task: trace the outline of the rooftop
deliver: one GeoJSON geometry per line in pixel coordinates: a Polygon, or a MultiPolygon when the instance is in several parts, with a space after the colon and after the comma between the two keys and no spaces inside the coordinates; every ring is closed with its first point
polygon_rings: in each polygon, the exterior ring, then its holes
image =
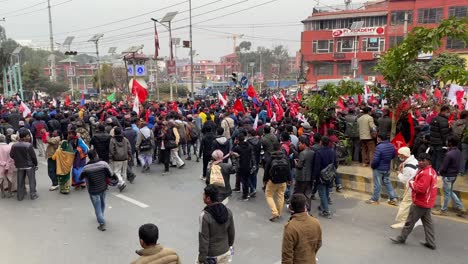
{"type": "Polygon", "coordinates": [[[378,16],[382,16],[387,15],[387,1],[380,1],[370,2],[351,4],[347,6],[345,5],[329,6],[315,6],[312,13],[313,14],[301,22],[313,21],[327,19],[336,19],[350,17],[359,17],[378,16]]]}

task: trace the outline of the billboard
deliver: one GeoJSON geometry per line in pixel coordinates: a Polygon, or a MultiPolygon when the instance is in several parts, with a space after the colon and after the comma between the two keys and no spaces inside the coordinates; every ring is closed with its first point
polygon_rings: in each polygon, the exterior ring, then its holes
{"type": "Polygon", "coordinates": [[[355,36],[380,35],[384,35],[385,31],[385,27],[362,27],[358,29],[336,29],[332,31],[332,36],[335,37],[342,37],[355,36]]]}

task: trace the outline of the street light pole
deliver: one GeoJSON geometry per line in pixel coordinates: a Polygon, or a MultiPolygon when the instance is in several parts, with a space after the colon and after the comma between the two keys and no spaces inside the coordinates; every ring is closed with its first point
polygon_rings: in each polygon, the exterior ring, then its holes
{"type": "Polygon", "coordinates": [[[190,37],[190,65],[191,89],[190,88],[191,95],[191,99],[195,100],[194,99],[194,83],[193,60],[193,44],[192,25],[192,2],[193,1],[189,0],[189,21],[190,27],[189,25],[190,37]]]}
{"type": "Polygon", "coordinates": [[[102,88],[100,72],[100,62],[99,51],[98,42],[104,35],[101,33],[93,36],[89,41],[90,42],[95,42],[97,61],[97,68],[98,82],[99,94],[101,100],[102,98],[102,88]]]}

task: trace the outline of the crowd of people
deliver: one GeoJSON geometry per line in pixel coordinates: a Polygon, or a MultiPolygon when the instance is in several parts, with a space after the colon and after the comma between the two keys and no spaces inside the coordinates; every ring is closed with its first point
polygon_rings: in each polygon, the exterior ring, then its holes
{"type": "MultiPolygon", "coordinates": [[[[286,207],[293,216],[285,229],[283,244],[283,263],[304,263],[301,256],[293,254],[299,236],[312,236],[303,247],[316,253],[321,244],[320,225],[309,215],[317,198],[318,215],[330,219],[333,215],[330,207],[333,203],[330,193],[343,191],[338,165],[351,160],[373,168],[374,192],[367,204],[379,204],[382,183],[389,194],[388,204],[400,206],[393,228],[403,228],[402,235],[392,240],[402,244],[420,218],[426,230],[426,247],[435,249],[435,242],[431,216],[436,194],[437,174],[443,177],[444,204],[440,210],[432,213],[445,215],[450,197],[454,200],[459,215],[463,217],[465,210],[452,188],[458,176],[465,175],[468,156],[468,111],[458,112],[458,108],[446,105],[422,108],[406,103],[397,111],[397,136],[402,142],[390,142],[392,122],[390,109],[369,105],[357,105],[350,100],[340,109],[325,109],[329,115],[323,123],[308,122],[303,115],[308,109],[295,99],[282,97],[282,102],[268,100],[258,103],[246,99],[239,107],[239,99],[224,106],[215,100],[157,103],[147,103],[136,109],[125,103],[98,103],[55,105],[44,102],[33,104],[31,114],[24,115],[24,107],[13,98],[1,109],[0,130],[0,182],[2,198],[10,197],[16,191],[19,202],[26,196],[25,179],[29,179],[29,195],[32,200],[37,199],[35,175],[38,165],[37,155],[46,159],[51,184],[50,191],[58,190],[62,194],[70,194],[70,187],[79,190],[87,188],[95,211],[99,230],[106,231],[104,215],[106,191],[109,185],[117,187],[121,192],[137,179],[134,171],[140,166],[142,173],[150,173],[154,163],[163,165],[163,175],[168,175],[172,169],[183,169],[188,160],[202,161],[201,180],[207,183],[204,193],[205,209],[200,217],[199,250],[198,263],[227,263],[234,240],[234,225],[232,213],[225,205],[234,192],[241,193],[239,199],[246,203],[257,196],[259,168],[263,168],[262,186],[271,214],[268,220],[275,222],[282,218],[286,207]],[[406,186],[402,201],[395,194],[390,178],[393,163],[397,164],[398,178],[406,186]],[[315,231],[307,234],[299,231],[307,225],[315,231]],[[234,188],[231,187],[231,175],[235,175],[234,188]],[[216,262],[207,262],[212,257],[216,262]]],[[[172,251],[155,247],[158,233],[154,224],[140,227],[141,257],[160,253],[172,260],[164,263],[179,263],[172,251]]]]}

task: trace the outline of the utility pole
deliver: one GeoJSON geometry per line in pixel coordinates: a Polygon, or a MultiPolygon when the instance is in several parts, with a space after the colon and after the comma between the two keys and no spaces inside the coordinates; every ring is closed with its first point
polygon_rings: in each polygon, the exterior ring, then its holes
{"type": "Polygon", "coordinates": [[[189,25],[190,31],[189,29],[190,33],[190,75],[191,81],[190,79],[191,85],[190,91],[191,95],[191,99],[195,100],[194,99],[194,78],[193,56],[193,44],[192,25],[192,2],[193,1],[189,0],[189,21],[190,27],[189,25]]]}
{"type": "Polygon", "coordinates": [[[404,38],[406,38],[408,33],[408,11],[405,11],[404,18],[404,38]]]}
{"type": "Polygon", "coordinates": [[[102,89],[100,71],[100,61],[99,52],[98,41],[105,35],[101,33],[100,33],[95,35],[89,40],[87,41],[91,42],[95,42],[97,61],[97,70],[98,80],[99,96],[101,100],[102,98],[102,89]]]}
{"type": "MultiPolygon", "coordinates": [[[[52,53],[54,53],[54,48],[53,33],[52,20],[51,9],[50,0],[48,0],[48,7],[49,25],[50,43],[51,54],[52,53]]],[[[52,81],[56,81],[55,56],[52,56],[51,61],[51,77],[52,81]]]]}

